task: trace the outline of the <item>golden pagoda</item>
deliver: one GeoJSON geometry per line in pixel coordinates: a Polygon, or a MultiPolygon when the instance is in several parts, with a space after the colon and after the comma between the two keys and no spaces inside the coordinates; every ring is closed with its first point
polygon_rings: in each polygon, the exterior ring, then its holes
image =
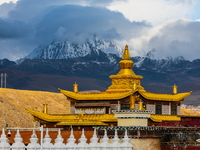
{"type": "Polygon", "coordinates": [[[67,100],[69,100],[71,105],[71,114],[59,115],[58,114],[54,115],[35,111],[31,110],[26,110],[31,114],[32,114],[37,121],[48,126],[48,124],[54,124],[54,127],[59,126],[109,126],[117,125],[117,119],[113,112],[119,111],[124,112],[132,110],[146,111],[151,112],[148,121],[148,125],[153,125],[160,122],[165,121],[180,121],[180,105],[184,98],[190,95],[192,92],[182,93],[177,93],[177,87],[175,84],[173,87],[173,94],[160,94],[148,92],[141,86],[140,81],[143,77],[134,73],[132,69],[134,63],[131,59],[130,53],[129,52],[128,45],[126,45],[122,56],[122,60],[119,62],[120,70],[116,75],[111,75],[110,78],[112,80],[112,84],[108,88],[106,91],[98,92],[78,92],[78,84],[74,83],[74,91],[68,91],[60,89],[59,88],[60,92],[66,96],[67,100]]]}

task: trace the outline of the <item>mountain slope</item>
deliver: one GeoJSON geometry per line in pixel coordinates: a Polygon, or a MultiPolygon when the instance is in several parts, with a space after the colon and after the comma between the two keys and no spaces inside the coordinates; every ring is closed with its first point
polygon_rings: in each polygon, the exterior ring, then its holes
{"type": "Polygon", "coordinates": [[[34,125],[33,117],[29,114],[27,113],[25,109],[29,109],[38,111],[42,112],[43,110],[43,104],[46,103],[48,104],[48,112],[52,114],[65,114],[69,113],[69,101],[67,101],[65,96],[60,93],[43,92],[39,91],[18,90],[10,89],[4,89],[0,88],[0,107],[1,107],[0,111],[1,117],[0,122],[1,128],[5,128],[7,123],[8,128],[9,127],[25,127],[25,128],[29,127],[33,127],[34,125]]]}

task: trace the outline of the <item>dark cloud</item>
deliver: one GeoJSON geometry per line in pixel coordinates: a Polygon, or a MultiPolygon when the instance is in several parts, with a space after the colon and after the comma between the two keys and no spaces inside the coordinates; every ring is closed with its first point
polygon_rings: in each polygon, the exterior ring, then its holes
{"type": "Polygon", "coordinates": [[[137,23],[132,23],[126,19],[124,17],[121,13],[115,12],[110,11],[104,8],[94,7],[85,7],[74,5],[67,5],[65,6],[60,6],[52,10],[51,12],[47,13],[36,27],[36,31],[37,31],[36,35],[40,41],[46,42],[45,41],[49,42],[55,39],[55,34],[59,39],[64,39],[71,40],[81,36],[86,36],[82,38],[86,38],[92,34],[96,34],[104,38],[120,39],[127,36],[123,33],[129,28],[129,32],[134,30],[134,34],[138,33],[138,27],[136,31],[133,27],[139,26],[141,29],[141,26],[146,26],[146,24],[142,24],[137,25],[137,23]]]}
{"type": "Polygon", "coordinates": [[[17,20],[0,19],[0,39],[15,38],[21,38],[29,36],[30,34],[34,32],[34,30],[31,24],[27,24],[27,23],[17,20]]]}

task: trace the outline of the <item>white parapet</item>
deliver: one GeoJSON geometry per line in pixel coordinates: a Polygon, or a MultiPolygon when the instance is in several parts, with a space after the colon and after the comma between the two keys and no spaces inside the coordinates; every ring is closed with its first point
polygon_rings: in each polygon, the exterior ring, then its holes
{"type": "Polygon", "coordinates": [[[67,143],[65,144],[61,134],[61,130],[58,130],[58,134],[54,144],[51,144],[52,140],[49,135],[48,129],[46,129],[46,133],[42,146],[38,143],[38,139],[34,129],[30,139],[29,138],[30,142],[26,147],[25,145],[18,129],[14,139],[15,142],[14,142],[11,147],[5,134],[5,132],[3,128],[0,140],[0,150],[26,150],[24,149],[31,150],[81,150],[132,150],[132,146],[133,147],[130,143],[130,139],[128,137],[127,132],[126,130],[124,138],[121,143],[119,137],[118,139],[117,130],[115,131],[115,135],[113,139],[109,139],[107,134],[107,130],[104,130],[104,137],[100,140],[97,138],[96,129],[95,127],[93,136],[90,140],[89,138],[90,143],[87,143],[87,139],[85,136],[84,129],[82,130],[82,134],[80,139],[78,140],[78,144],[75,143],[76,139],[74,138],[73,129],[71,129],[71,134],[69,138],[67,139],[67,143]],[[97,141],[101,141],[100,143],[97,141]]]}

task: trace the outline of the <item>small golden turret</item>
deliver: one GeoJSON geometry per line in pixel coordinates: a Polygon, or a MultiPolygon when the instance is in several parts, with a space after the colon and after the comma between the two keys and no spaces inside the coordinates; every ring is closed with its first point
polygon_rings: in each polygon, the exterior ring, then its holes
{"type": "Polygon", "coordinates": [[[128,47],[128,45],[126,45],[124,51],[123,56],[122,54],[122,59],[124,59],[119,62],[120,70],[118,73],[118,75],[135,75],[135,74],[132,69],[132,68],[134,64],[135,63],[131,60],[130,60],[131,58],[130,53],[128,47]]]}
{"type": "Polygon", "coordinates": [[[130,102],[129,100],[130,105],[130,109],[135,109],[135,98],[132,94],[130,97],[130,102]]]}
{"type": "Polygon", "coordinates": [[[172,85],[172,92],[173,94],[177,94],[178,92],[178,87],[177,89],[178,85],[177,87],[175,83],[173,87],[172,85]]]}
{"type": "Polygon", "coordinates": [[[44,103],[46,104],[43,104],[43,113],[46,113],[47,115],[48,109],[48,104],[44,103]]]}
{"type": "Polygon", "coordinates": [[[74,92],[77,93],[78,93],[78,84],[76,84],[76,81],[74,85],[73,84],[74,88],[74,92]]]}
{"type": "Polygon", "coordinates": [[[128,46],[127,44],[124,49],[123,56],[122,54],[122,59],[119,63],[120,70],[119,71],[116,75],[112,75],[111,74],[110,79],[112,79],[112,85],[105,91],[123,91],[140,90],[144,90],[144,88],[140,85],[140,81],[143,77],[139,75],[136,75],[132,69],[134,63],[131,59],[131,57],[128,46]]]}

